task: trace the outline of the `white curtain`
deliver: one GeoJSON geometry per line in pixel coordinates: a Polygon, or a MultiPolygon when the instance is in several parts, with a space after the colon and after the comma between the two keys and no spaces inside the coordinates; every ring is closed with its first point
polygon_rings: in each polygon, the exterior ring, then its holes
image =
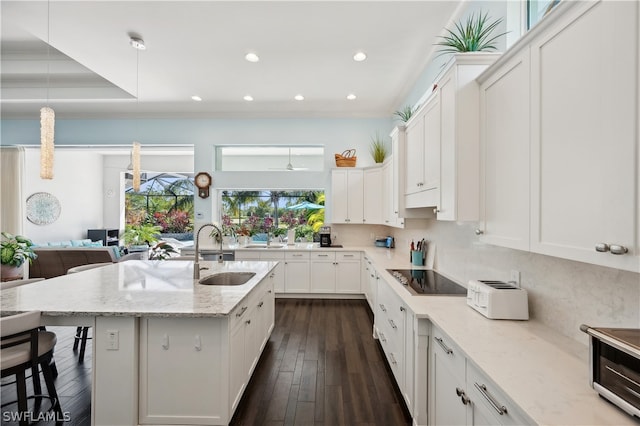
{"type": "Polygon", "coordinates": [[[14,234],[22,234],[23,224],[23,212],[22,191],[24,175],[24,165],[25,157],[24,148],[20,147],[0,147],[0,230],[14,234]]]}

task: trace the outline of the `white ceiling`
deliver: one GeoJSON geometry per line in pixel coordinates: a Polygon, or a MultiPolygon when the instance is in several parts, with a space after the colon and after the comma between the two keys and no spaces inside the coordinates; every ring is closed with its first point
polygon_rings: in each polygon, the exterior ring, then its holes
{"type": "Polygon", "coordinates": [[[459,7],[459,1],[124,1],[4,1],[0,2],[2,51],[2,118],[37,117],[39,109],[48,98],[58,118],[172,117],[389,117],[407,95],[435,50],[433,43],[459,7]],[[138,52],[129,45],[129,34],[137,34],[144,39],[148,50],[138,52]],[[357,50],[365,51],[369,57],[363,63],[351,59],[357,50]],[[247,52],[255,52],[262,58],[257,64],[243,59],[247,52]],[[349,92],[358,95],[355,101],[345,100],[349,92]],[[305,95],[305,101],[292,100],[297,93],[305,95]],[[242,100],[247,93],[254,97],[253,103],[242,100]],[[203,97],[203,102],[192,102],[191,95],[203,97]],[[47,52],[47,39],[52,48],[47,52]]]}

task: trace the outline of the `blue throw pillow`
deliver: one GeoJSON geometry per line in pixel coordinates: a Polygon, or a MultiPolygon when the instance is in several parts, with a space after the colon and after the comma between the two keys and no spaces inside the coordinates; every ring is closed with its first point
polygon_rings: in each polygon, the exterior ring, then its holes
{"type": "Polygon", "coordinates": [[[114,254],[115,259],[119,259],[121,256],[119,246],[109,246],[112,250],[114,254]]]}
{"type": "Polygon", "coordinates": [[[81,247],[86,246],[84,245],[91,242],[91,240],[89,239],[82,239],[78,240],[71,240],[71,246],[74,247],[81,247]]]}

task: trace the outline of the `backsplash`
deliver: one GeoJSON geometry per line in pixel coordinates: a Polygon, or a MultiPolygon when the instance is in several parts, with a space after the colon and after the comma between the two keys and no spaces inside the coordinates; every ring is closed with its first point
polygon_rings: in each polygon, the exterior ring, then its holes
{"type": "Polygon", "coordinates": [[[465,284],[471,279],[491,279],[510,280],[510,270],[520,270],[522,287],[529,291],[530,318],[551,327],[559,332],[584,344],[588,343],[587,336],[579,330],[580,323],[603,327],[640,327],[640,274],[485,244],[474,233],[477,223],[464,223],[446,222],[427,219],[407,219],[405,229],[395,229],[382,226],[352,225],[336,225],[331,228],[338,236],[339,244],[373,246],[373,236],[393,235],[396,240],[396,250],[409,252],[409,241],[424,238],[435,244],[434,268],[465,284]]]}

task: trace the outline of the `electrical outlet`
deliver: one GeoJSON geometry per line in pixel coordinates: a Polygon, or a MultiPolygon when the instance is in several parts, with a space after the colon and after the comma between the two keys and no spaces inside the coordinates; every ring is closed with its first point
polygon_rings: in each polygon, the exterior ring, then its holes
{"type": "Polygon", "coordinates": [[[516,270],[511,270],[510,277],[510,282],[512,283],[518,287],[520,287],[520,271],[516,270]]]}
{"type": "Polygon", "coordinates": [[[109,350],[119,350],[119,331],[117,330],[107,330],[106,333],[107,340],[106,343],[106,349],[109,350]]]}

